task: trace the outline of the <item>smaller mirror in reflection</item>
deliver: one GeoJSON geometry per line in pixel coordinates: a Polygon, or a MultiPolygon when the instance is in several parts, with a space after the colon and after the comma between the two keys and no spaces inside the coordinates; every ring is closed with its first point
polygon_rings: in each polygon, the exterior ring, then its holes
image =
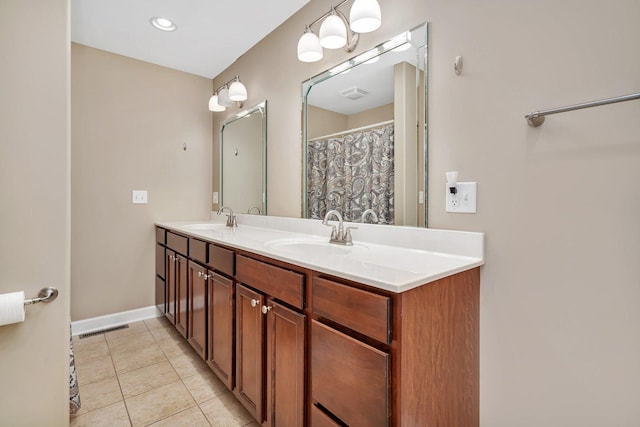
{"type": "Polygon", "coordinates": [[[221,131],[221,206],[230,207],[235,213],[245,213],[266,215],[266,141],[267,101],[263,102],[237,114],[223,123],[221,131]]]}

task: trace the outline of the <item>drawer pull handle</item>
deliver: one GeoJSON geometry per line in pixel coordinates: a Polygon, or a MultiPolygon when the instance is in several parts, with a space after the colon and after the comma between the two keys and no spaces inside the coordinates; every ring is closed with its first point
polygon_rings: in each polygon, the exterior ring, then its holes
{"type": "Polygon", "coordinates": [[[267,314],[270,310],[271,311],[273,307],[271,306],[262,306],[261,310],[263,314],[267,314]]]}
{"type": "Polygon", "coordinates": [[[252,307],[256,307],[259,303],[259,300],[253,299],[251,299],[251,305],[252,307]]]}

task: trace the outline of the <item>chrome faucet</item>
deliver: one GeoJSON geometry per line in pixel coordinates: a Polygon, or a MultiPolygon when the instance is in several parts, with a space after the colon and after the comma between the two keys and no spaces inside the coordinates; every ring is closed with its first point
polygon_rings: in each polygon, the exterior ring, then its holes
{"type": "Polygon", "coordinates": [[[229,227],[237,227],[237,220],[231,208],[222,206],[218,211],[216,215],[220,215],[226,209],[229,213],[227,216],[226,226],[229,227]]]}
{"type": "Polygon", "coordinates": [[[336,210],[329,210],[326,214],[323,220],[322,224],[328,226],[332,226],[332,231],[329,243],[338,244],[349,246],[353,245],[350,229],[357,229],[357,227],[348,227],[344,230],[343,223],[343,219],[340,213],[336,210]],[[336,217],[339,223],[338,228],[328,223],[328,221],[332,216],[336,217]]]}
{"type": "Polygon", "coordinates": [[[261,211],[260,207],[256,206],[252,206],[247,210],[247,214],[252,214],[250,213],[254,210],[256,210],[258,215],[262,215],[262,211],[261,211]]]}
{"type": "Polygon", "coordinates": [[[360,221],[361,223],[365,223],[367,215],[370,215],[373,222],[376,223],[378,222],[378,218],[375,212],[371,209],[366,209],[362,214],[360,221]]]}

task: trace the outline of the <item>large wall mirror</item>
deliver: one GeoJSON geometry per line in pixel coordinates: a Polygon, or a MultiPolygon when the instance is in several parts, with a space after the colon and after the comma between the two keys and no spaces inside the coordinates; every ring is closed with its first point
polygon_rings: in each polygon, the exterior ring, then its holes
{"type": "Polygon", "coordinates": [[[267,214],[266,195],[266,172],[267,104],[266,100],[239,113],[222,123],[221,130],[220,156],[221,160],[220,175],[221,188],[220,201],[220,206],[226,206],[238,213],[267,214]]]}
{"type": "Polygon", "coordinates": [[[375,215],[366,215],[366,221],[375,223],[426,227],[427,149],[427,48],[428,26],[426,22],[358,56],[302,83],[303,109],[303,218],[322,219],[328,210],[337,209],[347,221],[359,222],[365,210],[372,209],[375,215]]]}

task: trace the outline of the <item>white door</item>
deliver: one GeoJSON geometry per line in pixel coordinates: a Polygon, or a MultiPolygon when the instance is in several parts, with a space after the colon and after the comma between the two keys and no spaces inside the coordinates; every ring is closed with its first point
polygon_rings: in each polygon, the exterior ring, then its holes
{"type": "Polygon", "coordinates": [[[68,426],[69,388],[69,245],[70,239],[69,210],[69,55],[68,0],[0,0],[0,142],[0,294],[24,290],[27,298],[35,297],[40,289],[47,286],[56,286],[60,293],[54,302],[26,307],[25,322],[0,327],[0,426],[68,426]]]}

